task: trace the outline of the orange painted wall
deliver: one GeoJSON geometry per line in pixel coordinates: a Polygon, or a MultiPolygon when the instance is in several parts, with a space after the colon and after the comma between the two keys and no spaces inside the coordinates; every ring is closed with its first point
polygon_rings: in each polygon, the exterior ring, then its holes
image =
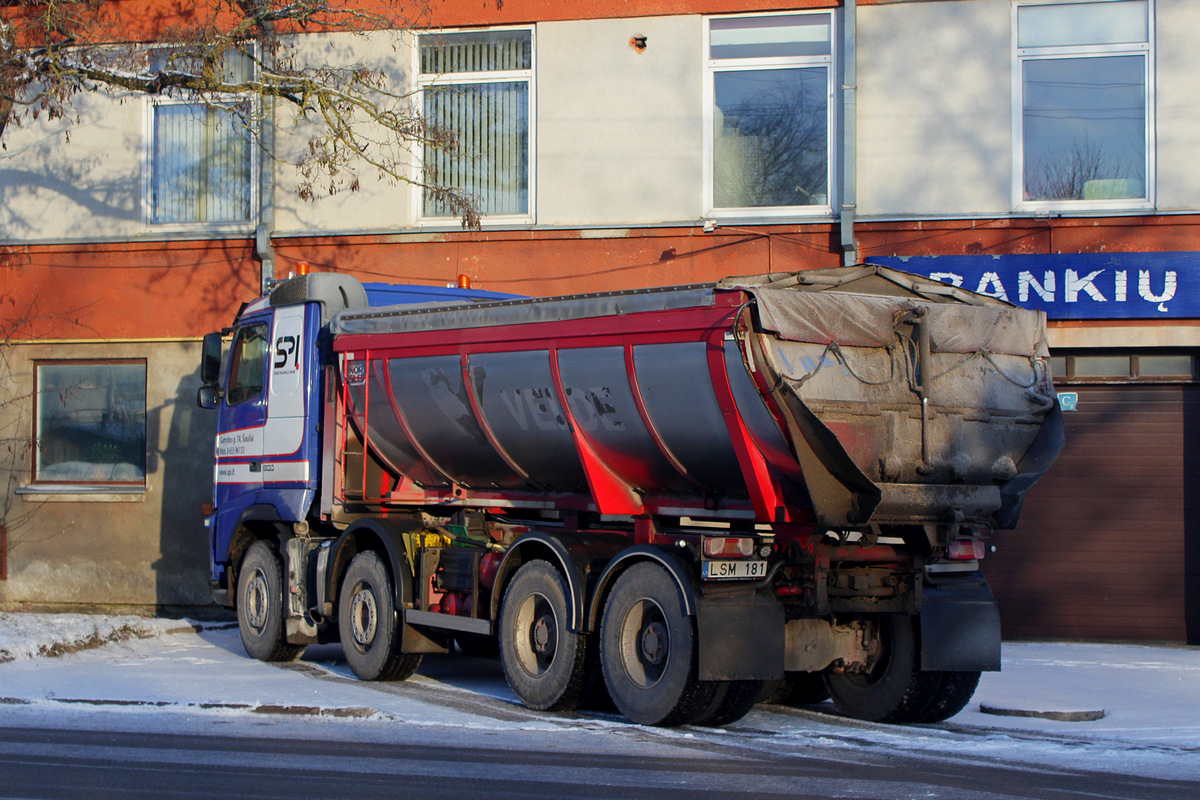
{"type": "Polygon", "coordinates": [[[194,337],[229,324],[241,303],[258,295],[260,268],[248,241],[205,241],[193,242],[0,247],[0,326],[17,321],[26,321],[14,338],[50,338],[61,339],[194,337]]]}
{"type": "MultiPolygon", "coordinates": [[[[712,281],[727,276],[841,265],[834,225],[719,227],[711,234],[696,227],[591,231],[483,231],[343,237],[282,238],[275,240],[277,275],[284,278],[304,261],[313,269],[346,272],[366,281],[445,285],[465,273],[479,289],[544,296],[712,281]]],[[[0,248],[0,321],[36,309],[38,336],[60,338],[133,338],[196,337],[229,324],[241,303],[258,296],[260,265],[248,240],[0,248]]],[[[889,255],[1014,254],[1018,253],[1200,251],[1200,216],[1036,220],[1028,219],[860,224],[857,230],[864,258],[889,255]]]]}
{"type": "MultiPolygon", "coordinates": [[[[361,9],[379,20],[387,20],[390,27],[430,27],[497,26],[564,20],[620,18],[686,14],[715,14],[795,10],[836,7],[841,3],[827,0],[604,0],[434,0],[399,3],[381,3],[376,0],[334,1],[334,8],[361,9]]],[[[90,15],[86,32],[91,42],[116,41],[153,41],[169,37],[212,18],[212,7],[206,3],[195,3],[188,0],[108,0],[95,15],[90,15]]],[[[9,9],[4,12],[7,17],[23,15],[21,9],[9,9]]],[[[355,22],[350,29],[368,27],[365,23],[355,22]]],[[[308,31],[320,30],[318,26],[309,26],[308,31]]]]}

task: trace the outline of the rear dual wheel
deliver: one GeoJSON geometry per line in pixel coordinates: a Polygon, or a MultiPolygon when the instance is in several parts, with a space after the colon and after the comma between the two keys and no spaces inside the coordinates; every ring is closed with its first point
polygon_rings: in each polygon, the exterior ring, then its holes
{"type": "Polygon", "coordinates": [[[605,604],[601,628],[601,659],[605,682],[614,705],[634,723],[661,726],[692,724],[722,725],[737,721],[751,709],[762,690],[762,681],[699,681],[693,620],[687,615],[681,592],[674,578],[658,564],[646,562],[630,566],[617,580],[605,604]]]}
{"type": "Polygon", "coordinates": [[[977,672],[920,671],[920,654],[917,630],[918,618],[896,614],[885,614],[873,618],[878,627],[879,654],[874,664],[864,672],[826,673],[825,686],[838,708],[848,716],[869,721],[896,723],[924,723],[944,721],[963,709],[973,694],[981,675],[977,672]]]}

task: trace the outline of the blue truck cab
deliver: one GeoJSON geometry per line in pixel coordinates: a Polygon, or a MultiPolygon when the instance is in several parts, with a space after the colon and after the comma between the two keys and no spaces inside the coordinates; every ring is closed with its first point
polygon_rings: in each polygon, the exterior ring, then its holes
{"type": "Polygon", "coordinates": [[[420,304],[441,306],[517,297],[512,295],[463,288],[375,283],[361,284],[353,277],[332,273],[316,273],[283,281],[270,294],[243,306],[231,328],[204,336],[199,406],[217,410],[213,503],[205,509],[205,523],[210,535],[210,578],[214,599],[222,605],[233,606],[230,566],[237,563],[236,533],[247,523],[287,526],[306,525],[321,483],[324,367],[330,363],[327,325],[335,314],[345,309],[420,304]],[[222,346],[227,335],[231,339],[226,358],[222,359],[222,346]]]}

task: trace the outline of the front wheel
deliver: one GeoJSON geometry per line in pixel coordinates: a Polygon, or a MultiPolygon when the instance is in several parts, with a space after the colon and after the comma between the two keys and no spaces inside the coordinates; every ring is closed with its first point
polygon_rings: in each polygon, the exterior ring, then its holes
{"type": "Polygon", "coordinates": [[[363,680],[400,681],[410,677],[420,664],[421,655],[400,652],[400,632],[391,579],[383,562],[376,553],[368,551],[359,554],[351,561],[342,583],[339,605],[339,634],[346,660],[356,676],[363,680]]]}
{"type": "Polygon", "coordinates": [[[239,630],[244,647],[250,656],[259,660],[271,662],[294,661],[303,653],[305,646],[289,644],[285,638],[283,578],[281,564],[274,550],[268,543],[260,541],[251,545],[242,561],[238,576],[237,607],[239,630]]]}
{"type": "Polygon", "coordinates": [[[604,678],[611,697],[620,712],[635,723],[665,726],[690,724],[706,716],[715,718],[718,710],[728,717],[734,708],[719,709],[714,703],[721,682],[697,680],[694,634],[691,619],[685,612],[679,588],[673,578],[658,564],[643,562],[631,566],[618,578],[606,603],[601,628],[601,655],[604,678]]]}

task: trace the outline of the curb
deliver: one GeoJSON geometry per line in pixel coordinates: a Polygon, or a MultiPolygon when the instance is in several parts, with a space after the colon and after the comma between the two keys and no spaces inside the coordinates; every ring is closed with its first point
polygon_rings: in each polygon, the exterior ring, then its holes
{"type": "Polygon", "coordinates": [[[1103,709],[1097,710],[1067,711],[1040,711],[1011,709],[985,705],[981,704],[979,709],[981,713],[1001,716],[1028,717],[1067,722],[1083,722],[1099,720],[1105,717],[1106,713],[1103,709]]]}

